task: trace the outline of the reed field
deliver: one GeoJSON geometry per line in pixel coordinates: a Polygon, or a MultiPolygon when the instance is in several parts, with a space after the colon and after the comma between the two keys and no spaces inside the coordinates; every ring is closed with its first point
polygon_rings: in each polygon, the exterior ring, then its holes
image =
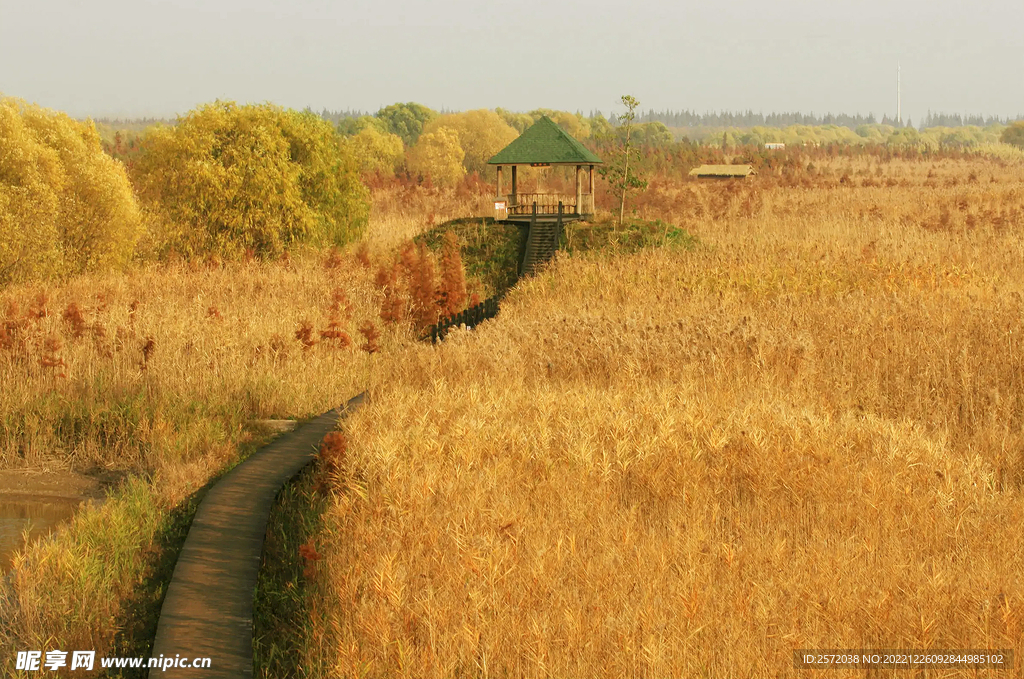
{"type": "MultiPolygon", "coordinates": [[[[173,560],[203,487],[269,436],[255,420],[314,416],[369,388],[370,400],[326,451],[310,486],[285,495],[285,513],[308,517],[293,565],[302,575],[281,575],[305,621],[266,620],[265,630],[288,630],[286,673],[308,676],[794,676],[793,648],[1011,648],[1021,653],[1021,557],[1013,542],[1021,527],[1021,332],[1024,164],[1004,148],[1002,155],[912,160],[794,155],[747,183],[700,183],[658,174],[628,208],[654,230],[633,242],[602,218],[566,229],[568,252],[540,277],[519,282],[496,319],[435,346],[414,342],[450,275],[420,266],[408,239],[451,219],[486,214],[492,188],[472,176],[453,189],[389,180],[369,181],[373,208],[365,240],[345,251],[301,249],[280,261],[166,260],[130,270],[9,286],[0,292],[0,468],[112,473],[123,478],[103,504],[84,509],[55,536],[27,547],[0,588],[0,648],[78,648],[141,655],[173,560]]],[[[599,178],[599,207],[618,207],[599,178]]],[[[266,658],[284,647],[261,637],[266,658]]],[[[301,538],[273,539],[277,553],[301,538]]]]}
{"type": "MultiPolygon", "coordinates": [[[[976,677],[1017,676],[1024,651],[1024,559],[1018,542],[1024,529],[1024,326],[1024,167],[1013,159],[964,158],[919,162],[836,158],[744,183],[658,182],[631,203],[640,216],[680,225],[701,241],[697,248],[647,248],[628,254],[605,250],[560,258],[545,274],[518,284],[497,318],[472,331],[454,331],[443,344],[402,347],[369,376],[369,403],[344,424],[346,443],[329,454],[333,495],[307,567],[310,607],[305,653],[295,663],[305,676],[712,677],[825,676],[793,668],[794,649],[1013,649],[1017,670],[884,671],[869,676],[976,677]]],[[[864,670],[839,670],[828,677],[866,677],[864,670]]],[[[576,226],[567,237],[583,238],[588,227],[576,226]]]]}

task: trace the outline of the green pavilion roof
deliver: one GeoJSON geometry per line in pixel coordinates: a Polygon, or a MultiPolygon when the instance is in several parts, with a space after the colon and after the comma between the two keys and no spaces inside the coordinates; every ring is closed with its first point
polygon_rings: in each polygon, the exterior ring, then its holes
{"type": "Polygon", "coordinates": [[[603,162],[547,116],[543,116],[516,139],[489,160],[487,164],[496,165],[539,164],[567,164],[572,165],[599,164],[603,162]]]}

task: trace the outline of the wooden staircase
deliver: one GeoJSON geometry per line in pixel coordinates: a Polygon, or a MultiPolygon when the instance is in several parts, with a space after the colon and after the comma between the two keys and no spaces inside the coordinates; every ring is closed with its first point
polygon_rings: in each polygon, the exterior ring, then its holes
{"type": "Polygon", "coordinates": [[[520,275],[535,275],[543,265],[552,259],[558,248],[563,226],[562,204],[559,204],[559,214],[555,220],[537,218],[537,206],[534,204],[527,240],[526,248],[522,264],[520,268],[520,275]]]}

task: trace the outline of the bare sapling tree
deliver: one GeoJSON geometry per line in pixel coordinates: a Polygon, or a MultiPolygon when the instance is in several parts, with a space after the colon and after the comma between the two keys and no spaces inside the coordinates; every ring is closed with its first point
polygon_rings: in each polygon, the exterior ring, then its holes
{"type": "Polygon", "coordinates": [[[604,171],[604,175],[619,198],[620,206],[618,224],[619,228],[623,224],[628,190],[632,188],[643,190],[647,185],[646,181],[642,180],[635,169],[630,173],[630,160],[632,156],[639,160],[639,149],[634,148],[632,141],[633,122],[636,116],[635,112],[639,105],[639,101],[631,95],[625,95],[620,98],[627,111],[619,118],[620,134],[624,140],[621,152],[621,160],[609,164],[604,171]]]}

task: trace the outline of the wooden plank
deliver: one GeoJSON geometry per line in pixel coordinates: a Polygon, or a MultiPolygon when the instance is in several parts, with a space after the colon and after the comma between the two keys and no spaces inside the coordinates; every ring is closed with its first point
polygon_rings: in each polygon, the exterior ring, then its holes
{"type": "Polygon", "coordinates": [[[151,657],[210,657],[212,667],[201,670],[173,668],[151,672],[150,677],[251,677],[253,673],[253,600],[270,509],[280,488],[313,459],[324,436],[335,429],[338,419],[362,403],[364,395],[360,394],[341,407],[324,414],[261,448],[227,474],[211,488],[200,504],[177,562],[162,605],[151,657]]]}

